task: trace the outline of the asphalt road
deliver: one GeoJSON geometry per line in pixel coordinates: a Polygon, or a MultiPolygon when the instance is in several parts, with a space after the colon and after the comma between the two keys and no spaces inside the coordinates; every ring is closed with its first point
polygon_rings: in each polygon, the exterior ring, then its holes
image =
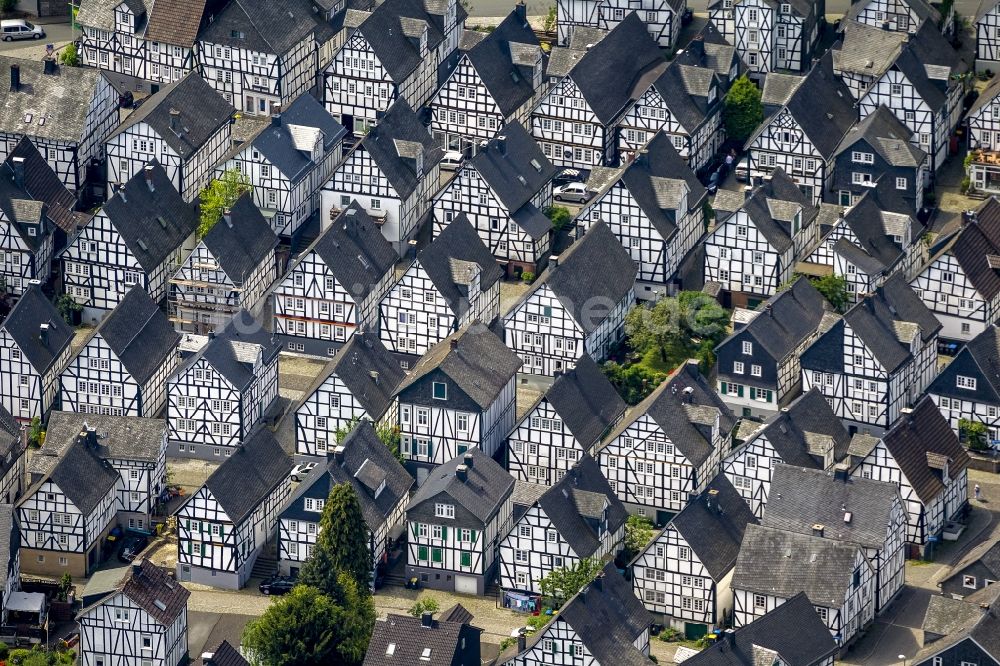
{"type": "Polygon", "coordinates": [[[20,40],[9,42],[0,42],[0,53],[5,52],[25,50],[34,50],[34,47],[40,47],[41,51],[39,58],[44,52],[44,44],[52,43],[58,46],[73,40],[75,37],[69,23],[65,20],[54,23],[46,23],[42,21],[33,21],[44,28],[47,36],[41,40],[20,40]]]}

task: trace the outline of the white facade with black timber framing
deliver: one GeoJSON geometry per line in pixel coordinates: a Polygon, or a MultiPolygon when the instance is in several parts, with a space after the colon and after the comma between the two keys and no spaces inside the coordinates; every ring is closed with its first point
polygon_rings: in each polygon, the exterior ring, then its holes
{"type": "Polygon", "coordinates": [[[289,475],[293,464],[267,428],[259,428],[213,472],[202,486],[177,510],[178,547],[177,580],[230,589],[241,589],[248,579],[261,549],[274,535],[279,513],[291,491],[289,475]]]}
{"type": "Polygon", "coordinates": [[[937,7],[924,0],[864,0],[852,5],[848,13],[848,18],[863,24],[889,31],[915,34],[923,23],[927,22],[946,34],[952,32],[954,17],[954,8],[949,6],[949,15],[943,18],[937,7]]]}
{"type": "Polygon", "coordinates": [[[976,37],[975,68],[977,72],[994,71],[1000,71],[1000,3],[989,0],[983,0],[980,5],[973,21],[976,37]]]}
{"type": "Polygon", "coordinates": [[[820,28],[823,24],[824,3],[805,0],[796,0],[792,2],[776,2],[769,0],[716,0],[708,5],[709,20],[736,48],[751,74],[756,76],[782,70],[798,72],[807,71],[812,63],[812,53],[820,37],[820,28]]]}
{"type": "Polygon", "coordinates": [[[16,420],[7,410],[0,406],[0,498],[3,504],[12,504],[20,497],[26,486],[27,438],[27,431],[26,426],[16,420]]]}
{"type": "Polygon", "coordinates": [[[636,13],[645,24],[650,35],[660,48],[672,51],[677,46],[682,26],[682,16],[687,8],[686,0],[642,0],[638,2],[623,0],[556,0],[557,15],[558,42],[564,45],[569,42],[576,27],[581,26],[611,30],[624,19],[627,14],[636,13]]]}
{"type": "Polygon", "coordinates": [[[960,427],[960,420],[983,423],[987,428],[986,443],[993,447],[1000,438],[1000,376],[997,371],[1000,354],[1000,333],[996,324],[991,324],[958,352],[953,359],[938,375],[927,389],[927,393],[935,403],[954,431],[961,439],[966,436],[960,427]]]}
{"type": "Polygon", "coordinates": [[[63,221],[69,212],[56,202],[60,195],[70,195],[60,183],[61,192],[50,190],[51,185],[39,171],[51,171],[28,139],[21,139],[0,167],[0,276],[3,280],[6,293],[15,296],[22,294],[32,281],[47,282],[50,276],[58,220],[63,221]]]}

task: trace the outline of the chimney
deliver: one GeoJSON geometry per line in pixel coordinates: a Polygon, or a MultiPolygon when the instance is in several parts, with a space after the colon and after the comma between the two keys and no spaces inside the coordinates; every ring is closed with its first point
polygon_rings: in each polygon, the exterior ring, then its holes
{"type": "Polygon", "coordinates": [[[223,219],[225,223],[228,228],[232,228],[231,209],[227,207],[223,211],[223,219]]]}
{"type": "Polygon", "coordinates": [[[549,264],[551,268],[555,268],[558,267],[559,263],[559,256],[557,255],[552,255],[549,259],[549,264]]]}
{"type": "Polygon", "coordinates": [[[155,191],[153,180],[153,167],[150,165],[146,165],[143,171],[146,183],[149,190],[151,192],[155,191]]]}
{"type": "Polygon", "coordinates": [[[472,453],[467,451],[463,456],[463,463],[465,467],[469,469],[473,468],[474,464],[474,458],[472,453]]]}
{"type": "Polygon", "coordinates": [[[12,160],[15,184],[22,189],[24,188],[25,170],[25,159],[22,157],[14,157],[12,160]]]}
{"type": "Polygon", "coordinates": [[[43,57],[43,68],[44,74],[48,75],[52,75],[56,74],[58,69],[56,61],[54,57],[46,55],[48,56],[43,57]]]}
{"type": "Polygon", "coordinates": [[[169,110],[170,124],[170,129],[177,134],[180,134],[181,130],[180,125],[180,111],[176,109],[172,108],[169,110]]]}
{"type": "Polygon", "coordinates": [[[50,325],[47,323],[42,323],[39,328],[39,337],[41,342],[43,346],[48,347],[48,336],[50,325]]]}
{"type": "Polygon", "coordinates": [[[526,650],[526,636],[523,632],[519,632],[517,638],[517,650],[518,654],[524,653],[526,650]]]}
{"type": "Polygon", "coordinates": [[[835,480],[847,483],[849,479],[849,466],[845,463],[839,463],[834,466],[834,476],[835,480]]]}
{"type": "Polygon", "coordinates": [[[334,450],[334,457],[335,461],[338,465],[342,465],[344,463],[345,451],[345,446],[337,446],[334,450]]]}
{"type": "Polygon", "coordinates": [[[824,532],[825,526],[819,523],[812,525],[812,530],[813,536],[822,538],[824,536],[824,532]]]}
{"type": "Polygon", "coordinates": [[[369,372],[369,375],[373,382],[377,385],[379,384],[379,378],[380,376],[378,371],[373,370],[369,372]]]}
{"type": "Polygon", "coordinates": [[[455,351],[458,347],[458,339],[453,337],[450,341],[450,349],[455,351]]]}
{"type": "Polygon", "coordinates": [[[10,91],[20,91],[20,67],[16,64],[12,64],[10,67],[10,91]]]}
{"type": "Polygon", "coordinates": [[[506,156],[507,152],[506,143],[506,135],[501,135],[496,137],[496,143],[498,150],[502,156],[506,156]]]}
{"type": "Polygon", "coordinates": [[[736,633],[735,629],[729,629],[725,630],[724,635],[725,641],[731,645],[735,643],[735,639],[736,633]]]}
{"type": "Polygon", "coordinates": [[[281,117],[280,113],[276,108],[272,108],[271,119],[271,123],[272,127],[281,127],[281,117]]]}
{"type": "Polygon", "coordinates": [[[468,468],[464,465],[458,465],[456,468],[456,477],[459,481],[463,483],[467,482],[468,478],[468,468]]]}
{"type": "Polygon", "coordinates": [[[523,24],[527,24],[527,15],[526,4],[521,0],[515,5],[514,10],[516,14],[523,24]]]}
{"type": "Polygon", "coordinates": [[[142,575],[142,566],[140,560],[134,560],[132,566],[132,570],[133,576],[138,576],[142,575]]]}
{"type": "Polygon", "coordinates": [[[122,202],[127,203],[127,197],[125,189],[125,184],[123,183],[118,186],[117,193],[121,197],[122,202]]]}
{"type": "Polygon", "coordinates": [[[424,628],[432,628],[433,622],[433,613],[424,611],[421,616],[421,626],[424,628]]]}
{"type": "Polygon", "coordinates": [[[208,334],[208,338],[210,341],[215,339],[215,332],[213,331],[209,331],[208,334]]]}
{"type": "Polygon", "coordinates": [[[706,494],[706,504],[708,508],[713,508],[718,511],[718,499],[719,491],[713,488],[709,490],[706,494]]]}

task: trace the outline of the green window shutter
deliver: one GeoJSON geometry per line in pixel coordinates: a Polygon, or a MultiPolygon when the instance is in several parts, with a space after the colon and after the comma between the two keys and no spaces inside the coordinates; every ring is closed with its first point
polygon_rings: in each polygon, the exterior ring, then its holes
{"type": "Polygon", "coordinates": [[[446,526],[442,526],[442,539],[445,540],[448,538],[448,530],[446,526]]]}
{"type": "Polygon", "coordinates": [[[743,397],[744,395],[744,387],[741,385],[737,385],[738,398],[739,397],[743,397]]]}
{"type": "Polygon", "coordinates": [[[463,444],[459,444],[457,448],[458,453],[459,455],[463,454],[468,450],[467,446],[463,444]]]}
{"type": "Polygon", "coordinates": [[[467,551],[461,551],[461,566],[467,567],[471,566],[471,553],[467,551]]]}
{"type": "Polygon", "coordinates": [[[432,561],[435,563],[441,563],[443,558],[442,553],[442,549],[438,548],[432,548],[432,561]]]}
{"type": "Polygon", "coordinates": [[[219,534],[220,538],[224,538],[225,534],[225,530],[224,525],[220,525],[219,528],[219,534]]]}
{"type": "Polygon", "coordinates": [[[418,549],[418,560],[422,561],[426,561],[428,558],[428,550],[426,546],[420,546],[418,549]]]}
{"type": "Polygon", "coordinates": [[[187,543],[187,552],[189,555],[192,554],[192,544],[189,540],[187,543]]]}
{"type": "Polygon", "coordinates": [[[472,530],[471,533],[471,540],[473,543],[476,542],[478,533],[476,530],[472,530]]]}
{"type": "Polygon", "coordinates": [[[773,391],[771,390],[767,390],[766,393],[766,398],[768,402],[771,402],[773,398],[773,391]]]}
{"type": "Polygon", "coordinates": [[[725,382],[720,382],[720,390],[721,394],[726,395],[728,392],[728,384],[725,382]]]}
{"type": "Polygon", "coordinates": [[[411,531],[414,538],[417,538],[419,534],[419,528],[418,523],[412,521],[411,526],[411,531]]]}
{"type": "Polygon", "coordinates": [[[427,443],[427,452],[428,458],[433,458],[433,445],[432,440],[428,440],[427,443]]]}

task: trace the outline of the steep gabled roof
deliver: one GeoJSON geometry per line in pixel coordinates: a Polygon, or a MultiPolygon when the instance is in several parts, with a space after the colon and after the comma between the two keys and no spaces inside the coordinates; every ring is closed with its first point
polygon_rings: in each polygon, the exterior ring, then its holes
{"type": "Polygon", "coordinates": [[[376,126],[371,129],[352,151],[362,149],[366,151],[400,198],[405,199],[416,189],[420,180],[432,172],[432,167],[442,159],[443,152],[439,144],[426,129],[405,99],[397,99],[389,108],[376,126]],[[418,159],[418,150],[422,160],[422,171],[417,171],[418,159]]]}
{"type": "Polygon", "coordinates": [[[864,141],[890,165],[904,167],[918,167],[928,158],[925,152],[911,143],[912,131],[902,123],[896,117],[885,105],[880,105],[878,109],[867,116],[849,130],[836,150],[835,155],[839,155],[851,149],[860,141],[864,141]]]}
{"type": "Polygon", "coordinates": [[[977,209],[975,215],[932,257],[932,261],[948,251],[953,256],[972,285],[985,300],[991,300],[1000,290],[1000,270],[991,266],[988,257],[1000,255],[1000,202],[994,197],[990,197],[977,209]]]}
{"type": "Polygon", "coordinates": [[[0,326],[14,340],[24,357],[39,374],[44,374],[70,344],[73,338],[73,331],[64,321],[54,306],[45,296],[40,287],[32,285],[23,294],[0,326]],[[47,328],[43,340],[42,331],[43,325],[47,328]]]}
{"type": "MultiPolygon", "coordinates": [[[[52,481],[80,511],[85,516],[89,514],[112,492],[120,478],[118,473],[109,462],[101,458],[96,450],[79,442],[75,442],[68,447],[49,473],[33,486],[37,490],[47,479],[52,481]]],[[[33,491],[28,490],[19,501],[18,506],[33,496],[33,491]]]]}
{"type": "Polygon", "coordinates": [[[355,199],[329,227],[325,230],[301,257],[305,257],[311,252],[316,252],[342,287],[361,300],[368,296],[387,272],[391,271],[399,258],[392,246],[385,238],[362,206],[355,199]]]}
{"type": "Polygon", "coordinates": [[[527,63],[540,53],[540,44],[531,27],[515,9],[488,35],[469,49],[466,56],[503,115],[510,116],[535,94],[531,68],[527,63]]]}
{"type": "Polygon", "coordinates": [[[925,21],[915,34],[911,36],[893,64],[893,68],[903,73],[928,107],[936,113],[947,103],[949,88],[959,85],[956,76],[969,70],[969,63],[965,62],[942,33],[935,22],[925,21]]]}
{"type": "MultiPolygon", "coordinates": [[[[652,84],[658,92],[673,116],[688,133],[693,135],[709,114],[709,110],[720,104],[725,86],[718,75],[710,68],[678,63],[675,59],[652,84]],[[718,85],[720,90],[713,102],[708,102],[708,94],[713,85],[718,85]]],[[[724,76],[728,78],[728,71],[724,76]]]]}
{"type": "Polygon", "coordinates": [[[556,412],[573,435],[585,450],[599,442],[601,437],[625,412],[626,405],[599,367],[588,354],[584,354],[577,362],[575,368],[556,377],[553,384],[543,396],[556,412]]]}
{"type": "Polygon", "coordinates": [[[112,312],[102,320],[95,332],[95,336],[100,335],[115,354],[127,372],[140,386],[144,385],[162,365],[165,359],[174,354],[181,336],[173,327],[167,317],[139,285],[134,285],[125,295],[112,312]]]}
{"type": "Polygon", "coordinates": [[[844,214],[844,223],[849,227],[857,242],[857,246],[845,238],[839,239],[834,247],[835,251],[842,254],[865,271],[869,275],[874,275],[884,270],[888,273],[891,268],[907,257],[904,249],[893,240],[892,235],[904,236],[903,230],[909,229],[913,238],[918,238],[924,226],[910,215],[891,212],[888,206],[883,205],[877,188],[865,192],[861,199],[844,214]],[[890,234],[895,229],[899,234],[890,234]]]}
{"type": "Polygon", "coordinates": [[[14,179],[14,158],[22,158],[24,170],[23,190],[33,199],[44,203],[46,215],[60,228],[69,234],[74,233],[79,226],[83,226],[91,219],[88,214],[76,211],[77,201],[75,196],[69,191],[34,145],[29,137],[24,135],[4,162],[2,169],[3,180],[14,179]]]}
{"type": "Polygon", "coordinates": [[[224,213],[221,219],[215,223],[202,240],[220,268],[234,285],[238,287],[265,261],[274,261],[273,253],[278,244],[278,240],[269,223],[255,205],[251,194],[247,192],[240,196],[232,206],[228,215],[224,213]]]}
{"type": "Polygon", "coordinates": [[[284,0],[277,2],[266,0],[232,0],[199,32],[198,41],[282,56],[297,43],[312,34],[323,30],[322,18],[314,13],[311,3],[306,0],[284,0]]]}
{"type": "Polygon", "coordinates": [[[121,189],[104,203],[102,211],[114,226],[122,240],[145,271],[150,274],[189,237],[194,233],[198,225],[198,218],[192,204],[188,204],[177,191],[164,170],[157,161],[153,160],[141,171],[132,177],[124,186],[124,197],[121,189]]]}
{"type": "MultiPolygon", "coordinates": [[[[900,4],[914,12],[921,21],[928,22],[932,24],[936,29],[941,19],[940,12],[926,0],[903,0],[900,4]]],[[[870,2],[858,2],[850,6],[847,16],[849,20],[853,20],[869,7],[870,2]]]]}
{"type": "Polygon", "coordinates": [[[425,57],[421,55],[419,43],[420,35],[426,30],[426,45],[428,53],[432,53],[444,37],[438,24],[430,17],[422,0],[386,0],[371,11],[357,29],[365,38],[381,65],[394,83],[398,86],[417,71],[425,57]]]}
{"type": "Polygon", "coordinates": [[[714,25],[710,22],[703,27],[701,31],[683,50],[676,53],[673,62],[680,64],[707,68],[715,72],[719,77],[723,87],[727,90],[730,84],[729,75],[734,64],[737,68],[737,73],[743,69],[742,63],[734,46],[730,45],[714,25]]]}
{"type": "Polygon", "coordinates": [[[780,253],[788,249],[793,244],[792,217],[796,211],[801,215],[801,228],[808,226],[817,213],[808,197],[802,193],[797,184],[779,167],[772,171],[770,179],[756,188],[743,204],[741,208],[749,219],[775,250],[780,253]]]}
{"type": "Polygon", "coordinates": [[[286,479],[293,466],[293,461],[283,450],[267,427],[259,427],[209,476],[204,485],[235,526],[239,525],[286,479]]]}
{"type": "Polygon", "coordinates": [[[407,508],[408,514],[424,502],[445,493],[484,524],[496,513],[513,490],[514,480],[503,467],[494,461],[477,446],[463,454],[433,469],[425,481],[414,494],[407,508]],[[466,481],[460,480],[456,473],[456,468],[463,465],[466,467],[466,481]]]}
{"type": "Polygon", "coordinates": [[[970,400],[977,403],[1000,404],[1000,328],[995,324],[990,324],[978,335],[966,344],[949,364],[938,375],[928,388],[927,393],[949,396],[960,395],[963,400],[970,400]],[[962,375],[982,378],[974,389],[957,387],[957,375],[962,375]]]}
{"type": "Polygon", "coordinates": [[[464,644],[462,631],[466,622],[450,621],[440,617],[432,620],[429,627],[423,625],[422,618],[389,613],[384,619],[378,619],[375,623],[363,664],[367,666],[406,666],[418,664],[429,666],[453,666],[464,644]]]}
{"type": "Polygon", "coordinates": [[[200,353],[190,356],[186,363],[188,368],[196,363],[199,359],[203,359],[239,390],[245,389],[253,380],[256,360],[259,356],[263,365],[271,363],[281,350],[281,345],[246,309],[236,313],[224,329],[207,343],[200,353]]]}
{"type": "MultiPolygon", "coordinates": [[[[843,23],[843,39],[832,48],[832,59],[834,71],[839,74],[845,72],[873,78],[881,76],[893,63],[910,37],[906,32],[884,30],[880,27],[857,22],[849,17],[843,23]]],[[[852,5],[852,10],[866,6],[865,1],[852,5]]]]}
{"type": "Polygon", "coordinates": [[[167,424],[161,419],[132,416],[117,416],[57,411],[52,411],[47,426],[45,442],[32,458],[29,464],[29,474],[34,475],[47,474],[52,470],[55,462],[71,448],[79,445],[90,436],[87,432],[92,431],[92,447],[98,456],[107,460],[132,461],[154,463],[160,458],[167,424]]]}
{"type": "Polygon", "coordinates": [[[754,438],[765,436],[784,463],[817,469],[824,469],[824,452],[832,446],[833,461],[839,461],[846,457],[851,438],[848,432],[818,389],[813,388],[769,419],[764,428],[758,431],[754,438]]]}
{"type": "Polygon", "coordinates": [[[468,305],[471,271],[476,270],[479,275],[479,286],[482,291],[487,291],[500,279],[503,273],[492,254],[482,241],[464,213],[460,213],[430,244],[423,248],[417,256],[417,261],[454,313],[464,312],[468,305]]]}
{"type": "Polygon", "coordinates": [[[914,664],[931,662],[932,657],[952,648],[964,641],[972,641],[980,649],[991,657],[994,662],[1000,662],[1000,602],[997,597],[1000,592],[1000,587],[995,583],[985,590],[984,608],[978,608],[979,612],[968,614],[965,624],[946,636],[928,644],[916,654],[913,660],[914,664]]]}
{"type": "Polygon", "coordinates": [[[948,423],[930,397],[926,396],[917,403],[910,413],[902,415],[883,436],[882,440],[886,448],[920,500],[925,503],[933,501],[945,488],[939,461],[946,460],[949,479],[954,481],[970,463],[969,456],[948,423]]]}
{"type": "Polygon", "coordinates": [[[192,47],[195,43],[200,25],[206,8],[207,0],[154,0],[152,8],[149,13],[145,34],[146,40],[187,47],[192,47]]]}

